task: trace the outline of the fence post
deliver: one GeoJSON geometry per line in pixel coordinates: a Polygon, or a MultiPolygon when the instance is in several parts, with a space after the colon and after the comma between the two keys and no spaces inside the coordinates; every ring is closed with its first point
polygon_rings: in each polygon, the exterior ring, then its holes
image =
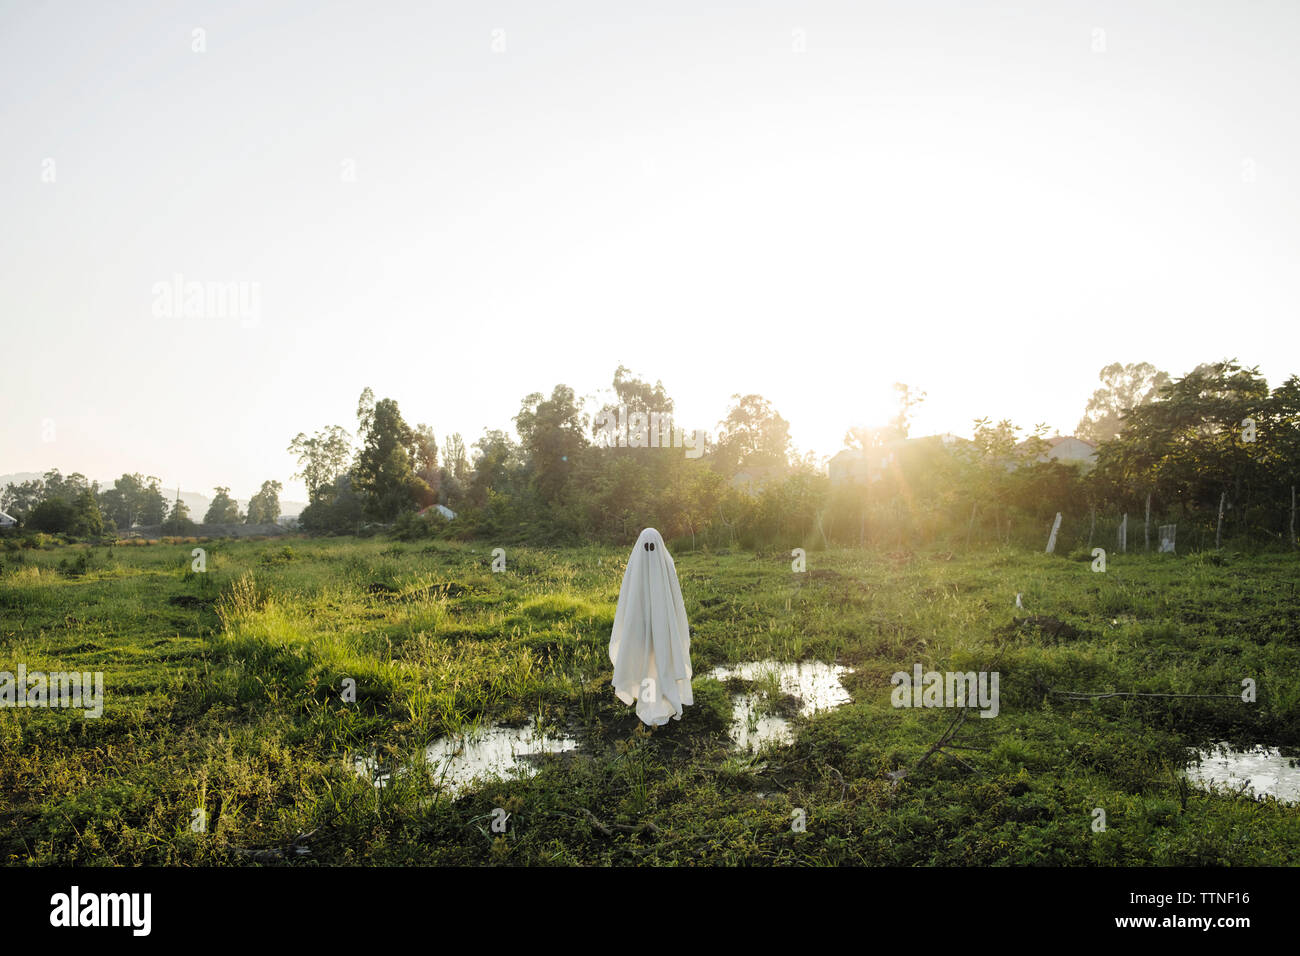
{"type": "Polygon", "coordinates": [[[1151,499],[1151,492],[1147,493],[1145,507],[1144,538],[1144,551],[1149,553],[1150,543],[1149,529],[1150,525],[1151,499]]]}
{"type": "Polygon", "coordinates": [[[1290,536],[1293,549],[1297,548],[1296,527],[1296,490],[1294,485],[1291,485],[1291,492],[1290,536]]]}
{"type": "Polygon", "coordinates": [[[1126,553],[1127,535],[1127,513],[1124,513],[1118,529],[1117,540],[1118,550],[1122,553],[1126,553]]]}
{"type": "Polygon", "coordinates": [[[1176,547],[1176,524],[1159,526],[1160,543],[1159,546],[1159,553],[1175,553],[1176,547]]]}
{"type": "Polygon", "coordinates": [[[1046,553],[1054,553],[1058,531],[1059,531],[1062,519],[1062,514],[1058,512],[1055,517],[1054,523],[1052,527],[1046,549],[1046,553]]]}
{"type": "Polygon", "coordinates": [[[1218,512],[1216,531],[1216,550],[1221,549],[1221,535],[1224,512],[1224,507],[1226,499],[1226,490],[1221,493],[1221,495],[1218,512]]]}

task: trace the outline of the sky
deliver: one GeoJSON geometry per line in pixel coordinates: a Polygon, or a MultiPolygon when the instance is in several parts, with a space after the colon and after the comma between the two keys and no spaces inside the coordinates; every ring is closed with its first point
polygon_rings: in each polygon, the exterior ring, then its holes
{"type": "Polygon", "coordinates": [[[564,383],[586,396],[608,388],[619,363],[667,387],[682,425],[715,430],[734,393],[761,393],[789,422],[797,450],[833,455],[850,426],[880,424],[890,416],[895,380],[926,391],[912,433],[969,433],[977,416],[1073,432],[1104,364],[1147,360],[1178,377],[1200,362],[1235,356],[1277,384],[1300,368],[1295,304],[1300,298],[1300,6],[1293,3],[507,3],[445,4],[422,3],[0,3],[0,473],[61,469],[102,479],[137,470],[192,492],[223,485],[245,498],[269,477],[285,482],[284,498],[306,498],[287,447],[294,435],[336,423],[352,431],[361,389],[398,400],[406,420],[473,441],[487,428],[510,428],[524,396],[564,383]],[[228,310],[215,298],[229,282],[242,297],[228,310]],[[175,283],[200,301],[167,301],[175,283]]]}

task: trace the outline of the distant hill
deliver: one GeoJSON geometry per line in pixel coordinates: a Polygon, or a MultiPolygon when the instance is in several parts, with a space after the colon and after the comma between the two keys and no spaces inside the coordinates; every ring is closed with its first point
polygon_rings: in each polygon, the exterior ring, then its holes
{"type": "Polygon", "coordinates": [[[5,475],[0,475],[0,489],[11,483],[19,483],[43,477],[40,473],[25,473],[16,473],[5,475]]]}
{"type": "MultiPolygon", "coordinates": [[[[182,490],[180,496],[189,509],[192,520],[201,521],[211,503],[211,497],[195,492],[182,490]]],[[[0,475],[0,490],[11,483],[18,484],[43,477],[43,473],[31,473],[25,472],[0,475]]],[[[281,499],[280,503],[282,516],[297,516],[306,507],[306,503],[281,499]]],[[[163,487],[163,493],[169,502],[175,497],[175,490],[163,487]]],[[[99,480],[101,490],[112,487],[114,479],[105,480],[99,480]]],[[[241,510],[246,513],[249,499],[236,499],[241,510]]]]}

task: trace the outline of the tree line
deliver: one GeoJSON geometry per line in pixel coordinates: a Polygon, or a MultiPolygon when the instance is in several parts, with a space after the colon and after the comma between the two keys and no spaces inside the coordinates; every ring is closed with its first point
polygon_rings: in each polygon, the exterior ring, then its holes
{"type": "MultiPolygon", "coordinates": [[[[397,402],[364,389],[358,401],[354,434],[338,424],[295,436],[288,446],[310,497],[299,525],[312,534],[353,534],[387,530],[405,539],[435,536],[535,544],[628,543],[646,526],[657,527],[676,546],[777,548],[847,545],[904,548],[919,544],[953,547],[995,543],[1042,546],[1055,513],[1064,514],[1061,550],[1110,543],[1122,517],[1180,524],[1180,542],[1228,541],[1295,546],[1294,488],[1300,468],[1300,380],[1294,375],[1272,390],[1257,370],[1231,359],[1203,364],[1177,379],[1147,363],[1107,366],[1075,432],[1097,445],[1094,463],[1068,463],[1048,458],[1047,426],[977,419],[971,440],[910,436],[912,417],[926,393],[897,382],[897,414],[881,427],[849,429],[845,449],[868,462],[866,480],[832,481],[822,463],[794,451],[787,421],[760,394],[737,395],[705,444],[682,440],[673,400],[659,380],[652,384],[620,365],[613,376],[613,399],[588,406],[567,384],[522,398],[514,434],[489,428],[471,447],[456,433],[440,446],[430,425],[408,425],[397,402]],[[448,522],[435,503],[456,514],[448,522]]],[[[179,499],[168,505],[157,479],[126,474],[107,490],[53,471],[38,481],[8,486],[0,502],[27,527],[90,536],[138,525],[162,524],[166,533],[185,533],[189,515],[179,499]]],[[[205,524],[275,521],[280,483],[268,480],[242,515],[226,488],[218,487],[205,524]]]]}
{"type": "MultiPolygon", "coordinates": [[[[105,489],[79,472],[64,476],[56,468],[33,480],[8,484],[0,495],[0,510],[14,517],[24,529],[90,539],[110,537],[137,526],[158,527],[163,534],[188,535],[198,530],[179,494],[169,503],[162,490],[160,478],[136,474],[124,474],[105,489]]],[[[242,512],[227,487],[215,487],[215,495],[203,519],[203,524],[275,524],[280,514],[281,482],[267,479],[249,501],[246,513],[242,512]]]]}
{"type": "Polygon", "coordinates": [[[382,526],[407,539],[433,535],[545,544],[631,541],[643,527],[654,526],[678,544],[755,547],[1003,543],[1041,544],[1056,511],[1069,517],[1062,544],[1079,547],[1107,540],[1124,513],[1176,521],[1202,536],[1225,508],[1230,539],[1294,544],[1292,488],[1300,471],[1300,381],[1294,376],[1272,391],[1257,370],[1226,360],[1203,364],[1177,380],[1147,363],[1107,365],[1076,432],[1097,445],[1095,465],[1050,460],[1046,425],[1023,428],[1010,421],[975,420],[973,440],[911,439],[910,422],[925,393],[898,382],[898,413],[883,427],[850,429],[844,444],[862,455],[890,451],[868,481],[833,483],[820,464],[793,451],[787,421],[760,395],[737,395],[701,455],[669,443],[646,442],[647,424],[671,422],[676,409],[662,382],[649,383],[620,365],[613,378],[614,401],[589,410],[568,385],[525,396],[514,421],[517,438],[489,429],[469,450],[456,434],[440,449],[429,425],[407,426],[396,403],[365,390],[358,405],[357,449],[341,425],[297,436],[290,445],[311,498],[300,523],[313,533],[349,533],[382,526]],[[630,433],[611,443],[604,423],[631,421],[630,433]],[[450,523],[428,507],[437,502],[457,513],[450,523]]]}

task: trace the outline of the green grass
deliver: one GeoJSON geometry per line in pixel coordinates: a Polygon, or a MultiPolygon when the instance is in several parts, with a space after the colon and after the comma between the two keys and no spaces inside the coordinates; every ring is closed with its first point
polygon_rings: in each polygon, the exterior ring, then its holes
{"type": "MultiPolygon", "coordinates": [[[[401,544],[369,538],[100,547],[70,546],[0,555],[0,670],[103,670],[106,700],[100,720],[67,711],[0,708],[0,859],[9,864],[493,863],[926,864],[1295,864],[1300,862],[1300,808],[1189,789],[1178,781],[1187,747],[1215,740],[1300,746],[1300,575],[1293,555],[1110,556],[1106,574],[1092,574],[1089,563],[1007,550],[960,555],[853,551],[810,552],[807,574],[792,574],[787,553],[678,553],[675,557],[692,626],[696,703],[679,723],[647,731],[611,693],[607,644],[627,549],[509,550],[505,573],[491,574],[491,545],[401,544]],[[838,661],[855,669],[844,681],[855,702],[796,722],[797,742],[750,757],[729,748],[730,689],[703,676],[713,665],[761,659],[838,661]],[[493,721],[517,726],[534,717],[581,740],[578,753],[549,758],[535,778],[487,783],[454,801],[418,769],[420,748],[442,735],[493,721]],[[950,711],[893,709],[889,676],[918,662],[927,670],[997,670],[1001,675],[1001,716],[966,721],[954,748],[916,765],[953,717],[950,711]],[[1071,703],[1048,690],[1233,695],[1247,676],[1258,681],[1258,701],[1124,697],[1071,703]],[[352,765],[362,755],[407,771],[376,789],[352,765]],[[190,571],[192,547],[207,548],[207,573],[190,571]],[[511,813],[505,835],[489,827],[495,807],[511,813]],[[806,811],[806,833],[791,830],[793,810],[806,811]],[[1107,830],[1091,830],[1096,807],[1106,810],[1107,830]],[[204,833],[190,827],[198,809],[207,814],[204,833]],[[355,681],[355,704],[340,696],[355,681]]],[[[775,697],[774,680],[749,688],[775,697]]]]}

